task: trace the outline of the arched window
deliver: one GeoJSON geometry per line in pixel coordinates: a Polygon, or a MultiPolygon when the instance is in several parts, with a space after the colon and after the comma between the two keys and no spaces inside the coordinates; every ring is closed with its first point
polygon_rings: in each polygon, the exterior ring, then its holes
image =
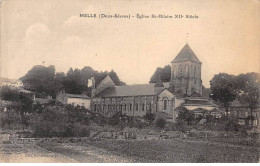
{"type": "Polygon", "coordinates": [[[189,76],[187,75],[190,75],[188,73],[189,69],[188,71],[188,65],[185,65],[185,75],[189,76]]]}
{"type": "Polygon", "coordinates": [[[96,112],[97,108],[96,103],[94,106],[94,112],[96,112]]]}
{"type": "Polygon", "coordinates": [[[196,75],[196,66],[194,66],[194,78],[196,75]]]}
{"type": "Polygon", "coordinates": [[[124,103],[124,109],[126,112],[127,107],[126,103],[125,105],[124,103]]]}
{"type": "Polygon", "coordinates": [[[138,111],[138,103],[136,103],[135,107],[136,109],[134,110],[138,111]]]}
{"type": "Polygon", "coordinates": [[[145,109],[145,105],[146,104],[142,103],[142,111],[146,110],[145,109]]]}
{"type": "Polygon", "coordinates": [[[181,65],[179,67],[179,77],[182,77],[183,75],[183,69],[181,65]]]}
{"type": "Polygon", "coordinates": [[[132,108],[132,104],[129,104],[129,109],[131,112],[132,108]]]}
{"type": "Polygon", "coordinates": [[[151,109],[151,103],[149,101],[146,106],[146,110],[150,111],[151,109]]]}
{"type": "Polygon", "coordinates": [[[165,97],[165,99],[163,99],[163,110],[167,110],[168,101],[165,97]]]}
{"type": "Polygon", "coordinates": [[[174,66],[174,73],[173,71],[174,75],[174,78],[176,78],[177,74],[177,68],[178,67],[174,66]]]}
{"type": "Polygon", "coordinates": [[[151,111],[151,104],[152,103],[148,102],[147,107],[147,111],[151,111]]]}

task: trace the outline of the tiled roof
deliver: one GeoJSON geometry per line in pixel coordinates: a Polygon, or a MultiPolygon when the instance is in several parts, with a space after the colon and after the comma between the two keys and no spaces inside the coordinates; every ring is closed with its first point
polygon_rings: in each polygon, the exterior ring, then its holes
{"type": "Polygon", "coordinates": [[[189,46],[190,45],[186,44],[177,55],[173,61],[171,62],[176,62],[187,61],[191,61],[201,63],[197,56],[195,54],[189,46]]]}
{"type": "MultiPolygon", "coordinates": [[[[107,88],[95,96],[98,97],[104,97],[121,96],[133,96],[150,95],[155,95],[154,86],[155,88],[155,83],[150,83],[152,84],[141,84],[133,85],[121,86],[111,87],[107,88]]],[[[169,87],[169,82],[165,82],[167,83],[163,83],[164,87],[167,88],[169,87]]]]}
{"type": "Polygon", "coordinates": [[[88,99],[91,98],[86,95],[70,94],[66,93],[66,96],[70,98],[81,98],[88,99]]]}

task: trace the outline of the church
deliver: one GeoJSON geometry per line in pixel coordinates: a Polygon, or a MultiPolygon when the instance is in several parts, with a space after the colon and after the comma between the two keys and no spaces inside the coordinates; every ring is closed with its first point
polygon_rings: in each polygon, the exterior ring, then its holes
{"type": "Polygon", "coordinates": [[[92,85],[91,107],[91,111],[102,114],[107,117],[111,117],[119,112],[129,116],[142,117],[148,113],[152,113],[159,116],[175,121],[178,115],[177,107],[182,106],[190,110],[214,110],[217,106],[215,105],[207,99],[203,97],[202,92],[201,67],[202,63],[187,43],[180,51],[171,63],[171,77],[170,82],[162,83],[160,77],[157,78],[156,83],[120,86],[116,86],[112,79],[109,76],[105,77],[95,88],[95,81],[92,77],[92,85]]]}

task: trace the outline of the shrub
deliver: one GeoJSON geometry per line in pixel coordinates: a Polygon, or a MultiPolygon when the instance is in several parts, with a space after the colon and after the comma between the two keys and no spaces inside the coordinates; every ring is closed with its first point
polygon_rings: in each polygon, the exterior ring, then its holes
{"type": "Polygon", "coordinates": [[[188,125],[183,121],[176,121],[178,122],[174,125],[176,125],[176,129],[181,132],[183,132],[183,133],[188,131],[189,129],[188,125]]]}
{"type": "Polygon", "coordinates": [[[166,120],[163,118],[158,118],[156,121],[156,126],[160,128],[164,128],[166,123],[166,120]]]}
{"type": "Polygon", "coordinates": [[[146,115],[144,117],[145,120],[147,121],[151,124],[155,119],[155,115],[152,113],[146,113],[146,115]]]}

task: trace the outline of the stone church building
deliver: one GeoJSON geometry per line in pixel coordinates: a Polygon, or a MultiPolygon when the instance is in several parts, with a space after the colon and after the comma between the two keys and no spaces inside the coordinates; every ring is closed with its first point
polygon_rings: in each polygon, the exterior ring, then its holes
{"type": "MultiPolygon", "coordinates": [[[[125,115],[142,117],[147,113],[153,113],[156,115],[166,117],[164,118],[175,120],[178,114],[175,109],[181,105],[187,108],[197,109],[203,107],[204,109],[211,110],[215,108],[216,106],[206,99],[202,97],[201,62],[189,46],[187,43],[177,55],[171,63],[171,77],[170,82],[162,83],[159,76],[157,79],[156,83],[120,86],[116,86],[111,78],[108,76],[101,81],[97,86],[92,86],[91,111],[102,114],[108,117],[112,116],[119,112],[125,115]]],[[[92,77],[93,85],[95,85],[95,81],[92,77]]]]}

